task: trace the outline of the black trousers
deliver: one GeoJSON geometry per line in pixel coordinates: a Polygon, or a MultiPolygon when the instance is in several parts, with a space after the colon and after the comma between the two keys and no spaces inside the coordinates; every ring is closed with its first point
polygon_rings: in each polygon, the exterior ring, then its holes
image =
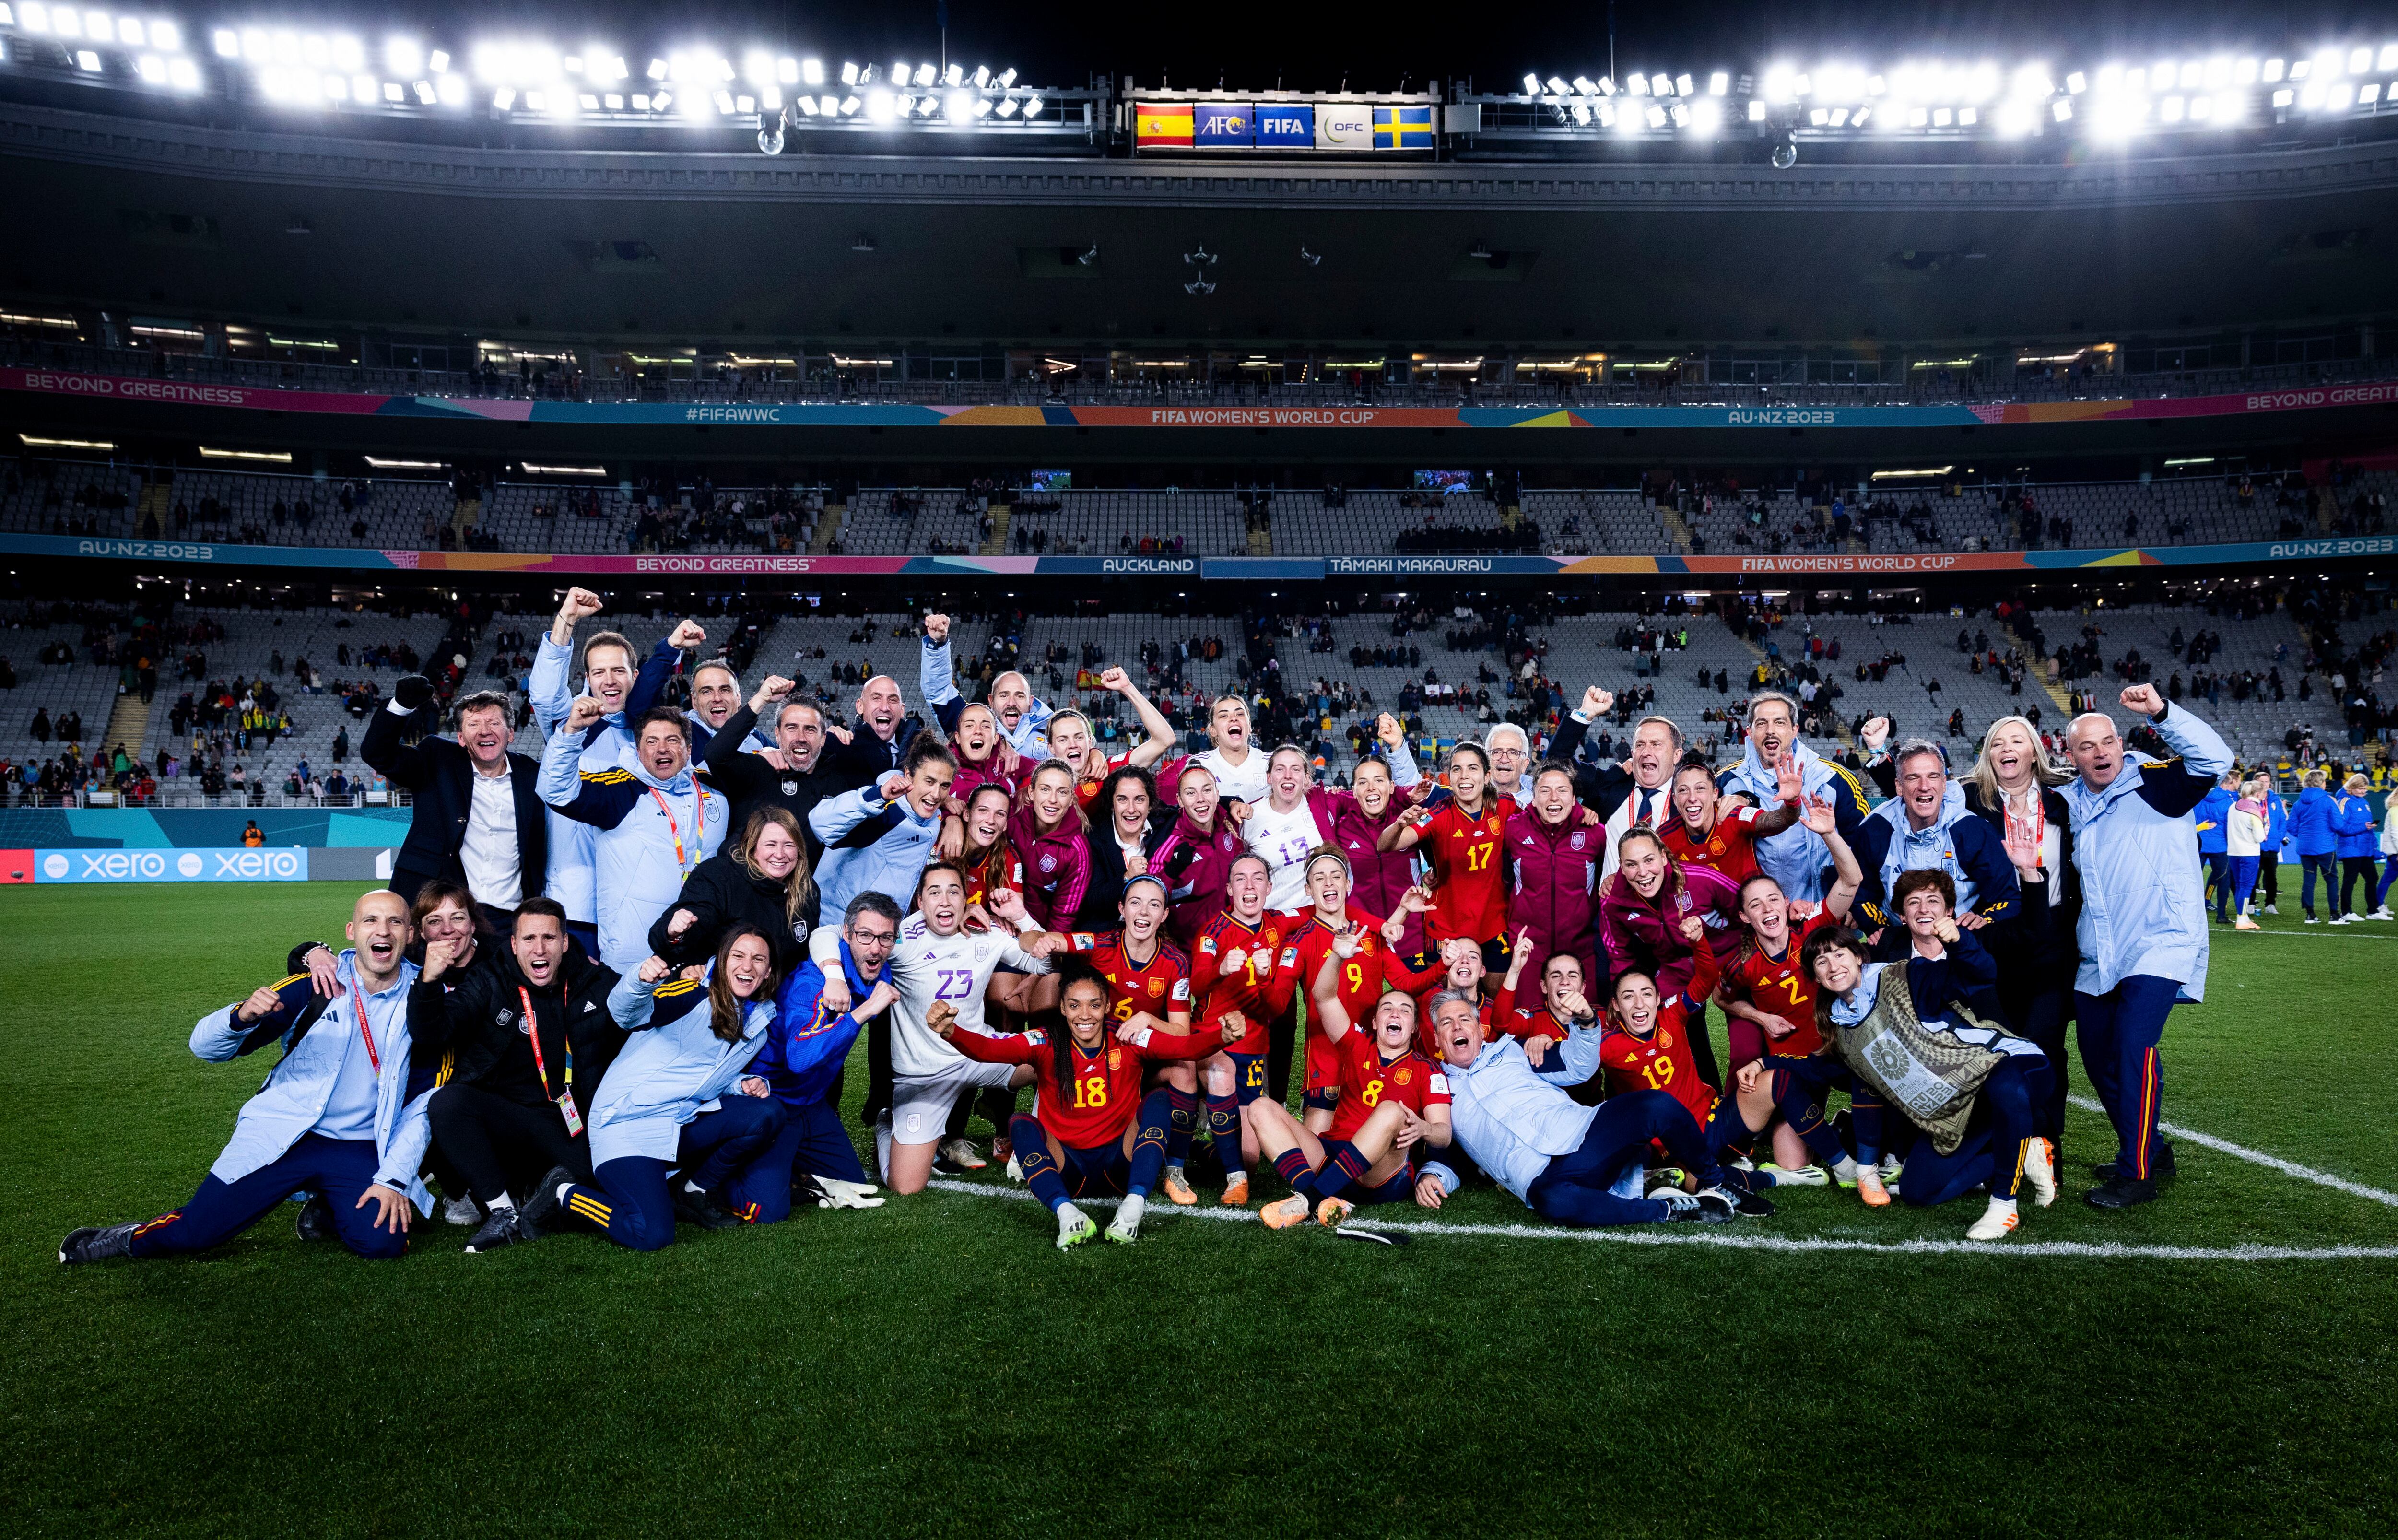
{"type": "Polygon", "coordinates": [[[435,1145],[460,1170],[476,1200],[487,1209],[505,1193],[521,1198],[552,1167],[566,1166],[578,1181],[591,1181],[587,1135],[569,1136],[560,1110],[547,1102],[530,1106],[475,1086],[452,1083],[437,1090],[428,1108],[435,1145]]]}

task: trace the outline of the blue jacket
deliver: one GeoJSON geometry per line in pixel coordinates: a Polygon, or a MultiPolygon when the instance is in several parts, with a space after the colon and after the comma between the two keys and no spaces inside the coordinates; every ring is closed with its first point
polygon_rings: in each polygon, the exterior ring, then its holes
{"type": "Polygon", "coordinates": [[[2335,810],[2334,828],[2337,839],[2337,853],[2340,858],[2375,858],[2378,855],[2378,834],[2367,796],[2340,794],[2332,798],[2335,810]]]}
{"type": "Polygon", "coordinates": [[[601,772],[581,767],[582,758],[569,736],[554,734],[545,750],[540,786],[543,800],[572,821],[595,829],[595,907],[601,961],[627,977],[651,954],[648,931],[676,898],[690,872],[722,844],[729,819],[729,802],[685,769],[669,781],[658,781],[634,755],[601,772]]]}
{"type": "Polygon", "coordinates": [[[1853,847],[1865,876],[1856,901],[1869,924],[1879,926],[1895,916],[1887,912],[1887,894],[1898,875],[1908,870],[1928,869],[1947,871],[1956,885],[1958,912],[1978,912],[1995,922],[2010,922],[2020,916],[2022,901],[2017,875],[2004,850],[2003,838],[1988,821],[1970,811],[1962,784],[1950,780],[1932,828],[1919,832],[1912,829],[1904,802],[1893,797],[1862,821],[1853,847]]]}
{"type": "Polygon", "coordinates": [[[851,899],[863,891],[877,891],[892,898],[904,912],[912,908],[912,898],[941,830],[940,814],[920,818],[906,795],[885,803],[876,787],[869,786],[824,800],[809,812],[809,826],[826,848],[815,873],[820,898],[817,925],[839,924],[851,899]]]}
{"type": "Polygon", "coordinates": [[[2235,798],[2234,791],[2217,785],[2201,801],[2194,814],[2199,844],[2198,847],[2201,855],[2219,855],[2227,853],[2230,813],[2235,798]]]}
{"type": "MultiPolygon", "coordinates": [[[[587,924],[596,921],[596,834],[593,829],[553,809],[547,813],[546,871],[541,893],[561,903],[572,921],[587,924]]],[[[670,669],[654,655],[644,662],[626,699],[626,711],[608,716],[584,735],[580,751],[583,769],[596,771],[613,770],[633,744],[625,722],[639,716],[658,696],[670,669]]],[[[557,644],[545,629],[527,682],[528,698],[542,731],[553,739],[571,709],[573,696],[568,672],[576,651],[573,644],[557,644]]]]}
{"type": "Polygon", "coordinates": [[[2337,849],[2337,817],[2333,795],[2324,788],[2306,787],[2301,792],[2290,815],[2290,824],[2299,857],[2334,855],[2337,849]]]}
{"type": "MultiPolygon", "coordinates": [[[[1755,855],[1761,871],[1774,879],[1788,898],[1815,902],[1824,898],[1831,856],[1824,841],[1801,823],[1755,844],[1755,855]]],[[[1855,848],[1861,825],[1873,807],[1862,785],[1851,771],[1824,758],[1801,742],[1793,746],[1807,795],[1828,800],[1834,807],[1837,829],[1846,842],[1855,848]]],[[[1718,777],[1720,791],[1746,796],[1761,811],[1777,811],[1782,804],[1775,793],[1777,777],[1750,743],[1745,750],[1743,759],[1718,777]]]]}
{"type": "Polygon", "coordinates": [[[2127,759],[2108,787],[2095,790],[2078,777],[2061,788],[2070,813],[2082,899],[2077,939],[2081,959],[2075,982],[2077,993],[2104,995],[2126,976],[2145,975],[2176,979],[2189,1001],[2203,1000],[2210,939],[2192,813],[2233,760],[2230,750],[2213,728],[2177,704],[2169,708],[2155,728],[2178,757],[2163,763],[2127,759]]]}
{"type": "Polygon", "coordinates": [[[1513,1037],[1485,1044],[1463,1070],[1443,1061],[1450,1089],[1453,1135],[1470,1157],[1520,1201],[1554,1157],[1578,1150],[1597,1110],[1574,1101],[1566,1087],[1586,1080],[1598,1070],[1602,1029],[1596,1024],[1576,1028],[1535,1067],[1513,1037]]]}
{"type": "Polygon", "coordinates": [[[2286,804],[2279,792],[2268,790],[2265,800],[2267,817],[2267,832],[2260,850],[2260,856],[2269,862],[2278,865],[2280,854],[2289,843],[2291,836],[2291,817],[2286,804]]]}
{"type": "MultiPolygon", "coordinates": [[[[233,1183],[274,1162],[317,1124],[335,1091],[343,1063],[359,1032],[349,986],[356,976],[354,950],[344,950],[336,963],[342,992],[332,1002],[317,1002],[307,974],[296,973],[276,985],[281,1005],[253,1023],[241,1022],[231,1004],[198,1020],[190,1035],[190,1049],[204,1061],[226,1062],[280,1040],[285,1055],[237,1114],[236,1130],[209,1170],[221,1182],[233,1183]]],[[[435,1086],[438,1054],[412,1055],[407,1003],[419,969],[404,960],[391,985],[365,999],[369,1025],[380,1061],[376,1090],[375,1140],[378,1155],[375,1182],[406,1194],[424,1214],[432,1212],[431,1194],[417,1174],[430,1140],[428,1103],[435,1086]]]]}
{"type": "Polygon", "coordinates": [[[712,1028],[708,979],[671,978],[655,985],[626,976],[611,992],[608,1007],[631,1036],[609,1068],[593,1101],[589,1119],[590,1155],[595,1169],[632,1155],[670,1162],[677,1158],[680,1128],[726,1095],[765,1044],[777,1007],[770,1001],[751,1002],[744,1007],[741,1036],[731,1043],[718,1037],[712,1028]]]}
{"type": "MultiPolygon", "coordinates": [[[[796,1107],[822,1101],[835,1081],[862,1026],[849,1012],[832,1013],[821,1003],[826,980],[823,966],[812,958],[786,980],[779,993],[776,1027],[758,1062],[758,1073],[765,1075],[784,1102],[796,1107]]],[[[838,943],[841,964],[853,1003],[863,1003],[876,983],[891,979],[888,965],[872,979],[859,974],[846,939],[838,943]]]]}

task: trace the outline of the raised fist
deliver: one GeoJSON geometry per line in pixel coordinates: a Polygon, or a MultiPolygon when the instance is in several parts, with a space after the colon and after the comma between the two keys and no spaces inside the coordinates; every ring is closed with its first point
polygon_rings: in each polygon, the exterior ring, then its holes
{"type": "Polygon", "coordinates": [[[1611,693],[1594,685],[1585,688],[1580,709],[1582,714],[1592,717],[1601,716],[1611,710],[1615,703],[1615,698],[1611,693]]]}
{"type": "Polygon", "coordinates": [[[2167,703],[2153,684],[2135,684],[2126,688],[2121,695],[2121,704],[2127,709],[2148,716],[2153,716],[2164,710],[2167,703]]]}
{"type": "Polygon", "coordinates": [[[1134,688],[1131,679],[1122,668],[1110,667],[1099,675],[1099,683],[1102,688],[1115,693],[1130,695],[1134,688]]]}
{"type": "Polygon", "coordinates": [[[586,731],[600,722],[605,715],[604,706],[597,697],[586,695],[573,698],[565,725],[565,730],[571,732],[586,731]]]}
{"type": "Polygon", "coordinates": [[[665,980],[672,971],[672,966],[661,957],[652,955],[641,963],[638,971],[638,977],[640,981],[653,984],[665,980]]]}
{"type": "Polygon", "coordinates": [[[697,647],[707,641],[707,633],[697,621],[686,618],[678,625],[667,640],[669,646],[679,650],[689,650],[697,647]]]}
{"type": "Polygon", "coordinates": [[[1866,721],[1860,731],[1862,739],[1868,751],[1879,752],[1890,736],[1893,729],[1890,720],[1885,716],[1875,716],[1866,721]]]}
{"type": "Polygon", "coordinates": [[[599,613],[602,607],[601,600],[595,592],[579,587],[568,588],[558,614],[558,619],[570,628],[581,619],[599,613]]]}
{"type": "Polygon", "coordinates": [[[947,1000],[935,1000],[929,1007],[926,1016],[926,1024],[933,1032],[946,1038],[953,1034],[958,1014],[955,1006],[947,1000]]]}
{"type": "Polygon", "coordinates": [[[946,614],[933,613],[924,616],[923,627],[925,638],[936,645],[947,642],[950,623],[950,617],[946,614]]]}
{"type": "Polygon", "coordinates": [[[434,698],[435,690],[432,682],[422,674],[408,674],[396,681],[392,692],[392,699],[404,709],[411,712],[419,709],[434,698]]]}

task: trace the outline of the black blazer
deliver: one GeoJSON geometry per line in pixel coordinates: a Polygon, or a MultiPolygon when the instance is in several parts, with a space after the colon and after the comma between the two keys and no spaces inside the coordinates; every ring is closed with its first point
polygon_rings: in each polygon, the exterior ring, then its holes
{"type": "MultiPolygon", "coordinates": [[[[451,738],[428,736],[411,746],[400,741],[404,720],[382,705],[370,712],[360,748],[360,759],[393,783],[409,789],[415,797],[411,829],[394,862],[396,871],[466,884],[460,854],[472,806],[474,767],[466,751],[451,738]]],[[[521,895],[528,898],[543,892],[546,862],[546,817],[537,789],[540,763],[529,756],[509,752],[508,761],[519,853],[521,895]]]]}
{"type": "MultiPolygon", "coordinates": [[[[1984,938],[2001,966],[2001,991],[2012,995],[2016,990],[2070,990],[2079,968],[2078,921],[2082,902],[2068,806],[2056,788],[2042,788],[2041,798],[2046,821],[2058,832],[2061,871],[2049,872],[2044,883],[2019,883],[2024,907],[2013,924],[1990,927],[1984,938]]],[[[2004,811],[1984,807],[1977,783],[1969,777],[1962,781],[1967,810],[1983,820],[2002,843],[2005,827],[2004,811]]]]}

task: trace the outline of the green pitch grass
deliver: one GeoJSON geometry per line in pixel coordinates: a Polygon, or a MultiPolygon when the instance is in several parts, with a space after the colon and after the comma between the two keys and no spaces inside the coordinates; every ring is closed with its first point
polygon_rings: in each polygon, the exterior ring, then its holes
{"type": "MultiPolygon", "coordinates": [[[[189,1196],[265,1065],[201,1065],[184,1047],[193,1020],[276,975],[291,939],[336,935],[352,890],[294,886],[14,889],[0,895],[0,1506],[10,1533],[438,1533],[538,1532],[916,1534],[1502,1535],[2388,1534],[2398,1484],[2398,1209],[2183,1141],[2178,1182],[2157,1205],[2108,1218],[2078,1200],[2108,1141],[2095,1114],[2073,1114],[2066,1198],[2028,1217],[2019,1241],[2373,1249],[2366,1256],[2271,1260],[1732,1249],[1717,1227],[1650,1228],[1637,1239],[1423,1233],[1405,1250],[1157,1212],[1138,1247],[1055,1253],[1046,1212],[1021,1199],[935,1192],[872,1212],[807,1212],[761,1231],[685,1232],[667,1252],[631,1256],[585,1235],[467,1258],[462,1230],[421,1220],[411,1257],[377,1265],[292,1238],[290,1208],[204,1259],[62,1270],[55,1245],[71,1225],[148,1217],[189,1196]]],[[[2165,1046],[2168,1119],[2379,1190],[2398,1190],[2398,1057],[2391,1029],[2398,925],[2297,929],[2294,905],[2263,937],[2217,933],[2209,1004],[2177,1011],[2165,1046]]],[[[1734,1239],[1956,1240],[1980,1204],[1869,1213],[1839,1191],[1798,1190],[1734,1239]]],[[[1462,1194],[1439,1223],[1540,1226],[1515,1200],[1486,1188],[1462,1194]]]]}

